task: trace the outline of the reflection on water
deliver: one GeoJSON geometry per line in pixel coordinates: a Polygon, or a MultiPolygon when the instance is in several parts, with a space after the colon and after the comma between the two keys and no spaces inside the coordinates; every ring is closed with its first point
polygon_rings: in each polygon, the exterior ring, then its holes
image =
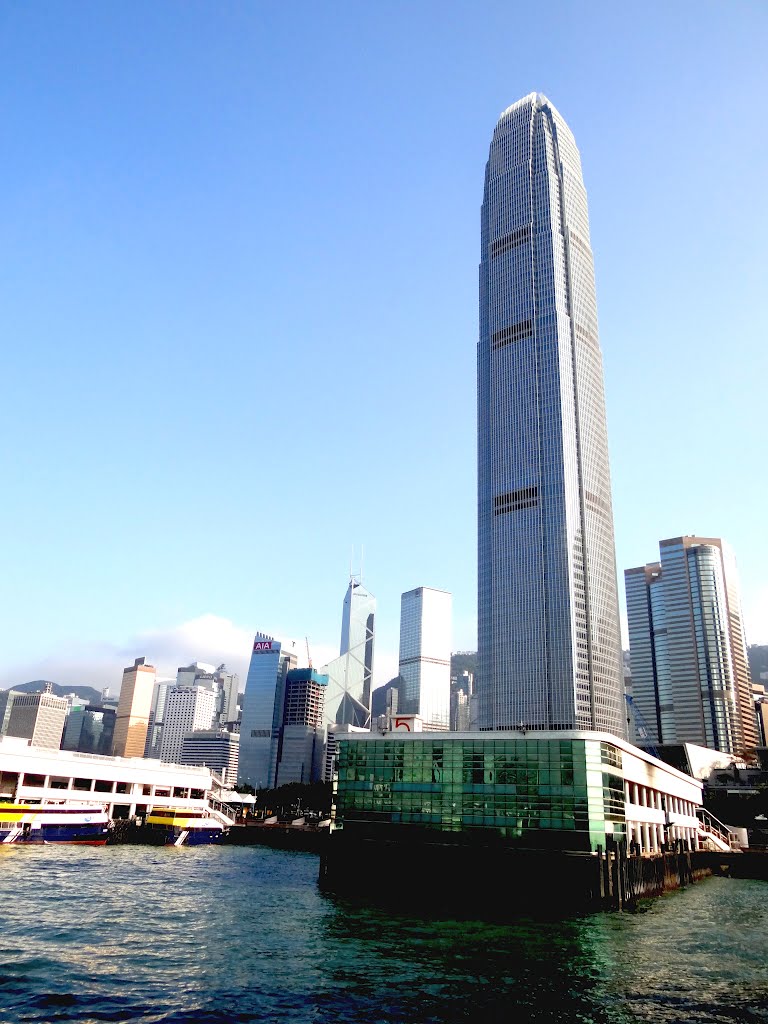
{"type": "Polygon", "coordinates": [[[560,921],[523,919],[507,925],[369,908],[322,895],[316,887],[317,859],[258,847],[180,849],[125,847],[102,849],[37,847],[24,849],[0,848],[0,1021],[132,1021],[201,1024],[260,1021],[432,1024],[463,1021],[566,1022],[717,1022],[768,1021],[768,888],[764,882],[712,879],[644,905],[642,913],[600,914],[560,921]]]}

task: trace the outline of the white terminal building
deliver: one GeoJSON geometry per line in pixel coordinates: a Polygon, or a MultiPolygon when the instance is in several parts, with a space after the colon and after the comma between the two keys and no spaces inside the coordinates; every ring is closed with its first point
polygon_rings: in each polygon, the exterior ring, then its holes
{"type": "Polygon", "coordinates": [[[0,800],[27,804],[62,805],[104,805],[110,818],[117,819],[146,815],[152,809],[173,808],[205,811],[225,826],[231,824],[234,815],[213,796],[219,789],[218,781],[209,767],[171,764],[139,757],[113,757],[62,750],[33,747],[27,739],[0,736],[0,800]]]}

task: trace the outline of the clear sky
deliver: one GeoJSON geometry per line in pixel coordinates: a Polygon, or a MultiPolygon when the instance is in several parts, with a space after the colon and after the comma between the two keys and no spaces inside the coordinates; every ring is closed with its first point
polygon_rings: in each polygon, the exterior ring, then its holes
{"type": "Polygon", "coordinates": [[[476,527],[475,369],[479,219],[485,159],[496,118],[506,106],[534,89],[546,93],[572,127],[581,152],[589,200],[605,370],[619,570],[656,559],[659,539],[693,532],[729,539],[739,562],[750,642],[768,642],[768,554],[766,550],[767,217],[766,48],[768,9],[763,2],[588,3],[438,2],[114,2],[69,4],[8,0],[0,6],[2,439],[0,687],[38,677],[119,688],[121,666],[144,654],[166,673],[184,661],[224,661],[243,671],[254,630],[309,639],[315,664],[336,650],[352,548],[364,548],[364,581],[379,600],[376,683],[386,682],[396,666],[400,592],[424,584],[454,592],[454,648],[475,647],[476,527]]]}

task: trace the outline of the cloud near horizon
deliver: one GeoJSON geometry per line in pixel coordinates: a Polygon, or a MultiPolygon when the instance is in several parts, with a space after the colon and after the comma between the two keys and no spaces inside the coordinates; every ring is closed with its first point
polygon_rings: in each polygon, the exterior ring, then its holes
{"type": "MultiPolygon", "coordinates": [[[[131,664],[138,657],[146,657],[147,662],[155,666],[158,678],[175,678],[177,667],[197,661],[217,666],[223,663],[240,677],[240,689],[244,687],[253,639],[253,631],[216,614],[206,613],[174,627],[141,631],[119,645],[70,645],[40,659],[7,667],[0,675],[0,689],[36,679],[47,679],[66,686],[90,685],[100,690],[108,686],[112,696],[119,694],[123,668],[131,664]]],[[[381,685],[397,674],[397,656],[395,652],[375,651],[375,685],[381,685]]],[[[338,648],[312,643],[311,650],[313,664],[317,669],[338,655],[338,648]]],[[[286,646],[292,646],[296,652],[299,666],[307,665],[305,640],[287,639],[284,633],[278,630],[273,633],[286,646]]]]}

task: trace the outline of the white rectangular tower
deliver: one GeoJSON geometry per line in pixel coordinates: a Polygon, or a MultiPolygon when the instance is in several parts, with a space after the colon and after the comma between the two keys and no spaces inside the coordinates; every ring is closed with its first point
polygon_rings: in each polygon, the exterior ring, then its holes
{"type": "Polygon", "coordinates": [[[426,587],[420,587],[402,594],[401,601],[400,643],[399,657],[400,693],[403,714],[420,714],[426,729],[445,730],[449,729],[450,707],[451,607],[452,599],[451,593],[426,587]]]}

